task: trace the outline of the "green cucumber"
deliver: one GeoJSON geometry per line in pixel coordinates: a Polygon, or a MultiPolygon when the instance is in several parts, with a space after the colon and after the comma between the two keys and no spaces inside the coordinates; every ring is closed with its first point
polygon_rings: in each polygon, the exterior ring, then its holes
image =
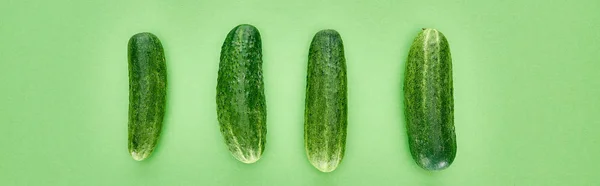
{"type": "Polygon", "coordinates": [[[266,126],[266,105],[262,69],[262,52],[261,37],[259,31],[252,25],[243,24],[232,29],[228,34],[222,46],[219,66],[216,98],[218,121],[220,125],[220,130],[231,153],[236,159],[244,163],[254,163],[260,159],[265,147],[267,129],[266,126]]]}
{"type": "Polygon", "coordinates": [[[338,32],[334,30],[322,30],[315,35],[310,46],[308,58],[308,65],[305,107],[304,139],[307,156],[310,162],[314,167],[323,172],[330,172],[336,169],[342,160],[345,152],[347,121],[347,88],[346,65],[342,39],[338,32]]]}
{"type": "Polygon", "coordinates": [[[406,124],[410,151],[413,158],[418,165],[427,170],[441,170],[446,168],[451,165],[455,157],[457,148],[454,125],[454,115],[452,69],[452,61],[448,41],[442,33],[434,29],[423,29],[415,39],[409,51],[406,69],[404,85],[404,103],[407,126],[406,124]]]}
{"type": "Polygon", "coordinates": [[[166,104],[167,74],[165,56],[160,40],[154,35],[150,33],[140,33],[131,37],[128,44],[129,93],[128,134],[128,150],[134,160],[140,161],[145,159],[152,153],[156,146],[161,132],[166,104]]]}

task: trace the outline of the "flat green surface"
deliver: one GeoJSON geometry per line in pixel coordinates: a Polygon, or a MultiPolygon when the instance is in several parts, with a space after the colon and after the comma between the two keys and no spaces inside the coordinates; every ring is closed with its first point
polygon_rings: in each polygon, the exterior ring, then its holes
{"type": "Polygon", "coordinates": [[[598,174],[600,149],[600,0],[566,1],[503,1],[495,3],[470,0],[444,1],[402,1],[396,0],[348,1],[220,1],[180,0],[168,1],[146,0],[124,2],[115,0],[94,1],[55,0],[51,1],[1,0],[0,9],[0,185],[427,185],[600,185],[598,174]],[[441,172],[429,173],[418,167],[411,158],[408,148],[402,105],[401,82],[408,49],[414,37],[422,27],[432,27],[444,32],[450,43],[454,67],[455,119],[458,151],[453,166],[441,172]],[[219,132],[216,114],[216,84],[220,47],[228,31],[241,22],[257,26],[262,34],[268,119],[267,147],[261,160],[252,165],[241,164],[230,155],[219,132]],[[307,56],[312,35],[324,28],[338,29],[344,40],[348,70],[349,119],[346,156],[336,171],[325,175],[312,167],[306,157],[303,145],[303,122],[307,56]],[[141,31],[153,32],[162,40],[166,53],[169,79],[168,104],[163,135],[153,156],[143,162],[135,162],[127,153],[127,116],[128,102],[127,43],[130,36],[141,31]]]}

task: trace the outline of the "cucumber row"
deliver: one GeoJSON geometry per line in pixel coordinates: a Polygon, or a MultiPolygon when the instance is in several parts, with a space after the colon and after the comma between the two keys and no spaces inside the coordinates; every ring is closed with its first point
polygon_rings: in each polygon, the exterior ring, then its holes
{"type": "MultiPolygon", "coordinates": [[[[404,80],[404,111],[410,152],[417,165],[427,170],[439,170],[447,168],[454,160],[457,148],[454,127],[454,116],[452,72],[452,63],[448,41],[442,33],[434,29],[423,29],[414,40],[409,52],[404,80]]],[[[221,133],[228,148],[234,158],[244,163],[254,163],[260,159],[265,149],[267,129],[267,114],[262,67],[262,45],[259,30],[251,25],[243,24],[237,26],[230,31],[222,44],[216,91],[217,115],[221,133]]],[[[336,169],[344,157],[347,132],[348,105],[346,63],[342,38],[336,30],[320,30],[313,38],[309,50],[305,105],[304,130],[305,151],[309,161],[314,167],[323,172],[330,172],[336,169]]],[[[166,105],[167,75],[164,51],[159,38],[150,33],[140,33],[131,37],[128,45],[129,91],[128,149],[133,159],[140,161],[146,159],[154,150],[160,137],[166,105]]]]}

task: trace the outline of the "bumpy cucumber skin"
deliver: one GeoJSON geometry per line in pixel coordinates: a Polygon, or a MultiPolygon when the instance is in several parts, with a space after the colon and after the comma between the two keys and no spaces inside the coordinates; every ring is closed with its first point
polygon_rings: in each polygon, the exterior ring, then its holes
{"type": "Polygon", "coordinates": [[[220,126],[220,130],[230,151],[235,158],[240,161],[248,164],[256,162],[260,159],[265,147],[267,130],[266,125],[266,105],[262,69],[262,52],[261,37],[259,32],[253,25],[242,24],[231,30],[227,36],[222,46],[218,75],[217,92],[216,98],[218,119],[220,126]]]}
{"type": "Polygon", "coordinates": [[[345,150],[347,122],[347,87],[346,64],[344,53],[343,43],[340,34],[334,30],[322,30],[315,35],[310,46],[308,60],[307,82],[305,104],[305,115],[304,134],[305,148],[309,161],[314,167],[323,172],[330,172],[336,169],[342,160],[344,155],[345,150]]]}
{"type": "Polygon", "coordinates": [[[452,76],[452,63],[449,45],[447,40],[442,33],[434,29],[423,29],[415,39],[410,49],[407,62],[404,86],[404,93],[405,113],[407,124],[407,131],[410,151],[413,158],[418,165],[427,170],[441,170],[450,166],[455,158],[457,147],[455,134],[454,121],[453,85],[452,76]]]}
{"type": "Polygon", "coordinates": [[[154,35],[150,33],[140,33],[131,37],[128,44],[129,93],[128,134],[128,150],[134,160],[141,161],[147,158],[154,150],[157,144],[162,128],[166,104],[167,77],[166,62],[163,48],[159,39],[154,35]]]}

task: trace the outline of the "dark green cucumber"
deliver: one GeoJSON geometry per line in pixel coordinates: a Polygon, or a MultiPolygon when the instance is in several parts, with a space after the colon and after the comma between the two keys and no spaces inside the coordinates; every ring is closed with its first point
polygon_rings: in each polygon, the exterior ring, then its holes
{"type": "Polygon", "coordinates": [[[167,80],[166,63],[163,48],[158,38],[154,35],[150,33],[140,33],[131,37],[128,44],[129,93],[128,148],[131,155],[135,160],[140,161],[148,157],[154,150],[159,138],[162,127],[166,104],[166,96],[167,80]]]}
{"type": "Polygon", "coordinates": [[[410,152],[413,158],[420,167],[429,170],[441,170],[446,168],[451,165],[455,157],[457,148],[454,126],[454,115],[452,69],[452,61],[448,41],[442,33],[434,29],[423,29],[415,39],[410,49],[407,62],[404,86],[404,93],[405,113],[407,124],[407,129],[410,152]]]}
{"type": "Polygon", "coordinates": [[[227,36],[222,46],[218,75],[217,92],[216,98],[218,119],[220,126],[220,130],[231,153],[238,160],[244,163],[253,163],[259,160],[264,150],[267,130],[266,125],[266,105],[262,69],[262,52],[261,37],[258,30],[254,26],[243,24],[232,29],[227,36]]]}
{"type": "Polygon", "coordinates": [[[315,35],[310,46],[308,60],[307,85],[306,90],[304,136],[305,148],[309,161],[314,167],[323,172],[330,172],[336,169],[342,160],[344,155],[346,138],[347,120],[347,88],[346,65],[342,39],[338,32],[334,30],[322,30],[315,35]]]}

